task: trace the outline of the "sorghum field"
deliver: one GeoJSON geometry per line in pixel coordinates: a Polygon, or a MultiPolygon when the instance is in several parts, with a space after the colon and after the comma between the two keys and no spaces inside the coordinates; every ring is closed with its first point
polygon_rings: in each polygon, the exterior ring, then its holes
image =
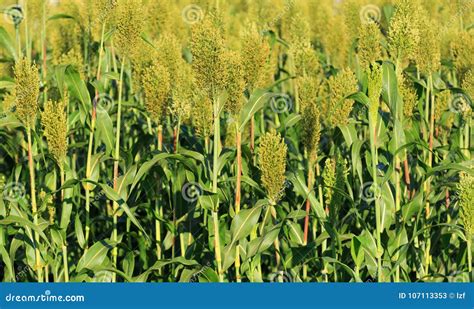
{"type": "Polygon", "coordinates": [[[474,233],[473,107],[474,89],[474,0],[236,0],[232,1],[138,0],[0,0],[0,193],[0,276],[2,281],[35,282],[270,282],[473,282],[472,241],[474,233]]]}

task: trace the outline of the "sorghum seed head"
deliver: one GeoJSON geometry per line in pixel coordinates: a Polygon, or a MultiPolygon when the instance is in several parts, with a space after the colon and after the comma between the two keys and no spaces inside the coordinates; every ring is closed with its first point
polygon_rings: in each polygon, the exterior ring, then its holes
{"type": "Polygon", "coordinates": [[[413,117],[413,112],[416,106],[418,99],[418,97],[412,83],[410,83],[403,75],[400,77],[399,84],[399,90],[403,100],[403,111],[404,117],[409,118],[413,117]]]}
{"type": "Polygon", "coordinates": [[[459,194],[459,203],[461,211],[461,217],[466,233],[466,237],[472,237],[474,233],[474,176],[465,172],[460,172],[460,181],[457,187],[459,194]]]}
{"type": "Polygon", "coordinates": [[[325,203],[330,212],[331,217],[335,218],[337,216],[339,208],[343,204],[344,196],[341,192],[345,192],[345,180],[347,173],[346,163],[338,151],[335,158],[330,158],[326,159],[324,169],[322,174],[325,198],[325,203]]]}
{"type": "Polygon", "coordinates": [[[191,37],[191,50],[193,57],[192,67],[195,73],[196,79],[200,88],[204,90],[210,98],[214,98],[223,90],[227,79],[226,74],[226,65],[223,58],[225,47],[222,24],[217,16],[212,14],[207,14],[202,21],[193,26],[191,37]]]}
{"type": "Polygon", "coordinates": [[[428,17],[426,12],[418,12],[422,15],[419,19],[419,26],[418,26],[420,33],[419,43],[416,47],[416,50],[414,59],[420,71],[428,74],[433,73],[437,71],[441,65],[441,52],[439,32],[437,25],[432,21],[428,17]]]}
{"type": "Polygon", "coordinates": [[[261,172],[261,179],[262,185],[265,189],[268,197],[271,203],[277,203],[281,198],[285,181],[287,147],[282,137],[275,130],[271,130],[263,135],[260,140],[260,144],[258,152],[259,156],[259,168],[261,172]]]}
{"type": "Polygon", "coordinates": [[[44,105],[44,110],[41,114],[41,122],[44,129],[44,135],[46,138],[48,143],[48,147],[50,151],[60,168],[63,168],[64,160],[67,153],[67,135],[68,131],[67,126],[67,118],[66,109],[68,102],[67,94],[66,97],[58,102],[54,102],[50,100],[44,105]]]}
{"type": "Polygon", "coordinates": [[[468,96],[470,97],[471,101],[474,100],[474,73],[473,71],[474,69],[469,69],[471,70],[467,71],[463,78],[462,85],[462,87],[468,96]]]}
{"type": "Polygon", "coordinates": [[[118,0],[96,0],[94,3],[96,11],[98,12],[98,18],[101,23],[105,23],[106,22],[113,16],[114,12],[118,5],[118,0]]]}
{"type": "Polygon", "coordinates": [[[321,134],[321,123],[320,118],[321,114],[320,105],[318,102],[318,96],[319,78],[312,76],[306,76],[298,78],[298,92],[302,114],[303,138],[305,142],[305,146],[308,152],[311,165],[315,162],[321,134]]]}
{"type": "Polygon", "coordinates": [[[399,0],[396,5],[396,10],[393,17],[391,18],[388,37],[389,51],[393,59],[399,59],[403,63],[409,60],[414,59],[420,38],[420,35],[418,27],[416,9],[416,4],[411,0],[399,0]]]}
{"type": "Polygon", "coordinates": [[[144,29],[144,16],[142,0],[123,0],[120,1],[116,11],[116,18],[115,44],[122,57],[127,57],[130,59],[135,59],[138,47],[140,46],[140,41],[142,40],[141,35],[144,29]]]}
{"type": "Polygon", "coordinates": [[[38,102],[40,83],[38,68],[28,60],[23,58],[18,60],[14,69],[16,86],[15,84],[16,104],[16,113],[20,121],[27,126],[33,126],[36,119],[38,108],[38,102]]]}
{"type": "Polygon", "coordinates": [[[258,86],[265,74],[265,70],[270,54],[270,47],[267,41],[258,31],[256,24],[251,24],[242,35],[242,48],[241,48],[244,77],[246,87],[250,92],[258,86]]]}
{"type": "Polygon", "coordinates": [[[358,51],[359,59],[361,66],[364,70],[368,69],[370,65],[374,63],[382,57],[381,43],[381,33],[378,25],[374,22],[369,22],[361,25],[359,29],[358,51]]]}
{"type": "Polygon", "coordinates": [[[213,121],[210,116],[213,112],[212,107],[212,101],[207,95],[201,94],[198,92],[194,94],[193,100],[194,104],[192,111],[192,123],[197,135],[206,138],[210,136],[213,129],[213,121]]]}
{"type": "Polygon", "coordinates": [[[182,60],[179,64],[176,74],[175,79],[171,84],[171,103],[169,106],[169,110],[170,114],[174,117],[174,120],[178,120],[183,122],[189,119],[191,111],[191,108],[193,80],[194,78],[191,66],[182,60]]]}
{"type": "Polygon", "coordinates": [[[346,125],[348,122],[350,113],[351,113],[354,100],[346,99],[347,96],[358,91],[357,80],[355,74],[350,69],[346,68],[341,71],[335,76],[331,76],[328,83],[329,87],[329,106],[327,120],[331,127],[336,127],[342,125],[346,125]]]}
{"type": "Polygon", "coordinates": [[[143,90],[145,106],[151,117],[157,124],[160,124],[166,113],[168,100],[170,95],[170,78],[167,69],[156,61],[154,61],[150,67],[144,69],[141,79],[143,90]]]}
{"type": "Polygon", "coordinates": [[[294,73],[298,76],[305,76],[303,75],[315,76],[319,74],[321,70],[321,65],[320,65],[318,56],[315,49],[312,46],[310,40],[304,41],[299,41],[290,46],[289,53],[293,60],[295,71],[294,73]]]}
{"type": "Polygon", "coordinates": [[[170,79],[173,81],[177,79],[177,75],[179,74],[179,70],[185,61],[182,57],[182,48],[181,44],[178,39],[174,34],[170,32],[165,32],[167,33],[162,33],[156,45],[157,51],[157,58],[159,63],[166,66],[168,71],[170,75],[170,79]]]}
{"type": "Polygon", "coordinates": [[[375,123],[378,117],[378,113],[380,102],[380,97],[382,89],[382,73],[381,66],[375,62],[368,73],[368,86],[369,108],[369,120],[371,123],[375,123]]]}
{"type": "Polygon", "coordinates": [[[441,92],[436,95],[437,100],[436,101],[434,114],[435,120],[440,120],[443,113],[444,112],[449,109],[449,105],[451,98],[451,92],[446,90],[441,92]]]}
{"type": "Polygon", "coordinates": [[[223,56],[225,60],[227,67],[227,77],[226,86],[225,86],[228,96],[226,103],[226,108],[231,114],[235,115],[239,114],[243,104],[242,97],[245,87],[244,72],[241,57],[239,53],[231,51],[226,51],[223,56]]]}

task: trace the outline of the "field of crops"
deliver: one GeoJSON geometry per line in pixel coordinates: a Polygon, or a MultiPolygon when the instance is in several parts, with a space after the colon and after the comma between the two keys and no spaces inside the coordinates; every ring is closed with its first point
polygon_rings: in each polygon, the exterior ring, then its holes
{"type": "Polygon", "coordinates": [[[474,0],[195,0],[0,0],[0,279],[7,282],[365,282],[473,282],[472,239],[474,235],[473,103],[474,95],[474,0]]]}

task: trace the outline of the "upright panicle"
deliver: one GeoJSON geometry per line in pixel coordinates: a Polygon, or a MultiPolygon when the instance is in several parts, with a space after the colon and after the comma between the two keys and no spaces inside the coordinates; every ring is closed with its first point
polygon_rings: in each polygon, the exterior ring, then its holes
{"type": "Polygon", "coordinates": [[[285,178],[287,147],[283,138],[274,130],[266,133],[260,138],[260,146],[258,151],[259,159],[259,168],[261,172],[261,182],[267,193],[267,195],[271,203],[276,203],[281,199],[286,177],[285,178]]]}
{"type": "Polygon", "coordinates": [[[347,99],[346,97],[351,94],[356,92],[358,90],[357,81],[354,73],[350,69],[346,68],[341,71],[335,76],[331,76],[328,81],[329,89],[329,105],[327,117],[328,124],[332,127],[336,127],[342,125],[347,125],[349,118],[355,100],[347,99]]]}
{"type": "Polygon", "coordinates": [[[460,175],[460,181],[457,187],[459,196],[461,214],[461,218],[466,232],[466,237],[472,238],[474,235],[474,176],[463,171],[460,175]]]}
{"type": "Polygon", "coordinates": [[[382,37],[378,24],[372,21],[360,25],[358,36],[359,39],[357,51],[358,51],[360,66],[366,71],[371,65],[377,61],[382,59],[381,37],[382,37]]]}
{"type": "Polygon", "coordinates": [[[242,43],[241,52],[244,79],[246,87],[250,92],[257,88],[265,86],[265,81],[267,73],[267,63],[269,62],[270,52],[270,47],[267,41],[258,30],[257,25],[253,22],[243,33],[241,36],[242,43]]]}
{"type": "Polygon", "coordinates": [[[56,102],[50,100],[45,104],[44,109],[41,113],[41,122],[44,129],[44,134],[47,140],[49,149],[60,168],[63,169],[64,161],[66,157],[68,144],[67,139],[68,130],[67,125],[67,119],[66,108],[68,104],[68,98],[67,94],[64,98],[56,102]]]}
{"type": "Polygon", "coordinates": [[[142,39],[141,35],[145,28],[143,5],[142,0],[120,0],[117,8],[115,17],[116,21],[116,29],[114,33],[114,42],[122,58],[125,57],[129,59],[135,59],[138,53],[137,48],[140,48],[142,39]]]}
{"type": "Polygon", "coordinates": [[[205,91],[210,98],[214,99],[224,89],[227,76],[225,59],[223,57],[225,50],[225,43],[224,39],[223,28],[219,18],[216,14],[211,12],[205,16],[203,20],[197,24],[193,26],[191,37],[191,50],[193,57],[192,65],[199,87],[205,91]]]}
{"type": "Polygon", "coordinates": [[[15,89],[14,89],[16,97],[15,103],[16,113],[20,121],[26,126],[33,127],[37,116],[38,108],[38,101],[40,86],[40,80],[37,66],[25,58],[18,60],[14,67],[15,81],[15,89]]]}
{"type": "Polygon", "coordinates": [[[397,0],[395,13],[390,22],[388,37],[388,44],[389,52],[392,58],[401,62],[401,64],[406,64],[409,60],[413,60],[415,58],[420,38],[420,34],[419,25],[417,21],[418,17],[416,13],[417,11],[416,1],[408,0],[397,0]]]}

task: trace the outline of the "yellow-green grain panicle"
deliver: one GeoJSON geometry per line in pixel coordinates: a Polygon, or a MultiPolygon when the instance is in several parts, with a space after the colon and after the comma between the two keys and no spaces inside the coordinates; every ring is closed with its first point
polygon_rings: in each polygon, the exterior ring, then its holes
{"type": "Polygon", "coordinates": [[[438,28],[440,27],[427,16],[427,12],[420,12],[421,17],[419,19],[419,30],[420,34],[419,43],[416,47],[416,50],[414,59],[420,71],[424,73],[429,74],[436,72],[441,67],[441,42],[438,28]]]}
{"type": "Polygon", "coordinates": [[[245,88],[244,71],[241,55],[239,53],[232,51],[226,51],[223,56],[227,65],[227,78],[225,86],[227,93],[226,109],[233,115],[237,115],[239,114],[243,104],[242,96],[244,92],[245,88]]]}
{"type": "Polygon", "coordinates": [[[474,176],[465,172],[460,172],[460,181],[457,187],[459,194],[460,215],[466,232],[466,237],[472,237],[474,234],[474,176]]]}
{"type": "Polygon", "coordinates": [[[212,100],[206,95],[201,94],[203,93],[196,92],[193,97],[194,104],[192,110],[192,123],[197,135],[206,138],[210,136],[213,129],[213,122],[210,116],[213,113],[212,108],[212,100]]]}
{"type": "Polygon", "coordinates": [[[390,22],[388,37],[388,42],[389,52],[392,58],[401,61],[404,65],[409,60],[414,59],[417,51],[417,47],[420,39],[420,35],[417,21],[418,17],[416,11],[417,5],[411,0],[399,0],[396,5],[396,10],[390,22]]]}
{"type": "Polygon", "coordinates": [[[170,93],[170,78],[167,69],[163,66],[154,61],[150,67],[145,68],[141,77],[145,106],[152,119],[155,123],[160,124],[165,115],[167,108],[167,103],[170,93]]]}
{"type": "Polygon", "coordinates": [[[262,85],[262,81],[265,77],[266,67],[270,53],[270,47],[267,41],[258,31],[256,24],[251,24],[243,33],[241,37],[242,43],[241,51],[242,57],[242,63],[245,83],[248,90],[251,91],[262,85]]]}
{"type": "Polygon", "coordinates": [[[281,198],[285,182],[287,146],[285,143],[283,138],[275,130],[271,130],[263,135],[260,140],[260,146],[258,151],[259,159],[259,168],[261,172],[261,179],[262,185],[265,189],[268,197],[271,203],[277,203],[281,198]]]}
{"type": "Polygon", "coordinates": [[[366,71],[369,67],[369,66],[382,58],[381,39],[381,33],[378,24],[370,20],[369,22],[362,24],[359,29],[359,33],[358,50],[359,60],[361,67],[366,71]]]}
{"type": "Polygon", "coordinates": [[[122,58],[126,57],[130,59],[136,59],[138,49],[142,40],[141,35],[145,27],[144,18],[143,5],[141,0],[121,0],[116,10],[116,29],[114,33],[114,43],[118,50],[122,58]]]}
{"type": "Polygon", "coordinates": [[[67,125],[67,118],[66,109],[68,102],[67,95],[65,98],[57,102],[50,100],[44,105],[44,109],[41,113],[41,121],[44,131],[44,135],[47,140],[49,150],[52,155],[61,169],[63,168],[64,160],[66,157],[68,144],[67,139],[68,130],[67,125]]]}
{"type": "Polygon", "coordinates": [[[346,68],[341,71],[335,76],[331,76],[328,83],[329,85],[329,102],[327,120],[331,127],[335,127],[348,124],[349,117],[355,100],[345,98],[358,90],[357,81],[355,74],[350,69],[346,68]]]}
{"type": "Polygon", "coordinates": [[[21,58],[15,65],[14,71],[15,77],[15,89],[16,101],[15,99],[16,113],[19,120],[26,126],[33,127],[35,122],[38,110],[38,102],[40,83],[40,79],[37,66],[25,58],[21,58]]]}
{"type": "Polygon", "coordinates": [[[378,116],[378,112],[380,103],[380,97],[382,89],[382,73],[381,66],[375,63],[374,63],[371,68],[368,74],[368,86],[369,108],[369,122],[375,124],[377,120],[378,116]]]}
{"type": "Polygon", "coordinates": [[[192,65],[197,82],[200,88],[206,92],[209,97],[214,99],[224,89],[226,79],[226,64],[223,55],[225,51],[225,46],[222,25],[217,16],[208,13],[202,21],[198,23],[192,28],[191,41],[191,50],[193,57],[192,65]]]}
{"type": "Polygon", "coordinates": [[[312,164],[315,162],[321,134],[321,113],[320,104],[318,101],[318,95],[319,79],[314,76],[303,76],[298,79],[299,97],[301,108],[303,136],[305,147],[308,153],[309,159],[312,164]]]}
{"type": "Polygon", "coordinates": [[[415,89],[414,88],[412,83],[407,80],[407,78],[402,75],[401,76],[399,82],[399,91],[403,100],[403,114],[405,118],[409,118],[409,119],[413,117],[413,113],[415,109],[416,105],[418,101],[418,97],[415,89]]]}

